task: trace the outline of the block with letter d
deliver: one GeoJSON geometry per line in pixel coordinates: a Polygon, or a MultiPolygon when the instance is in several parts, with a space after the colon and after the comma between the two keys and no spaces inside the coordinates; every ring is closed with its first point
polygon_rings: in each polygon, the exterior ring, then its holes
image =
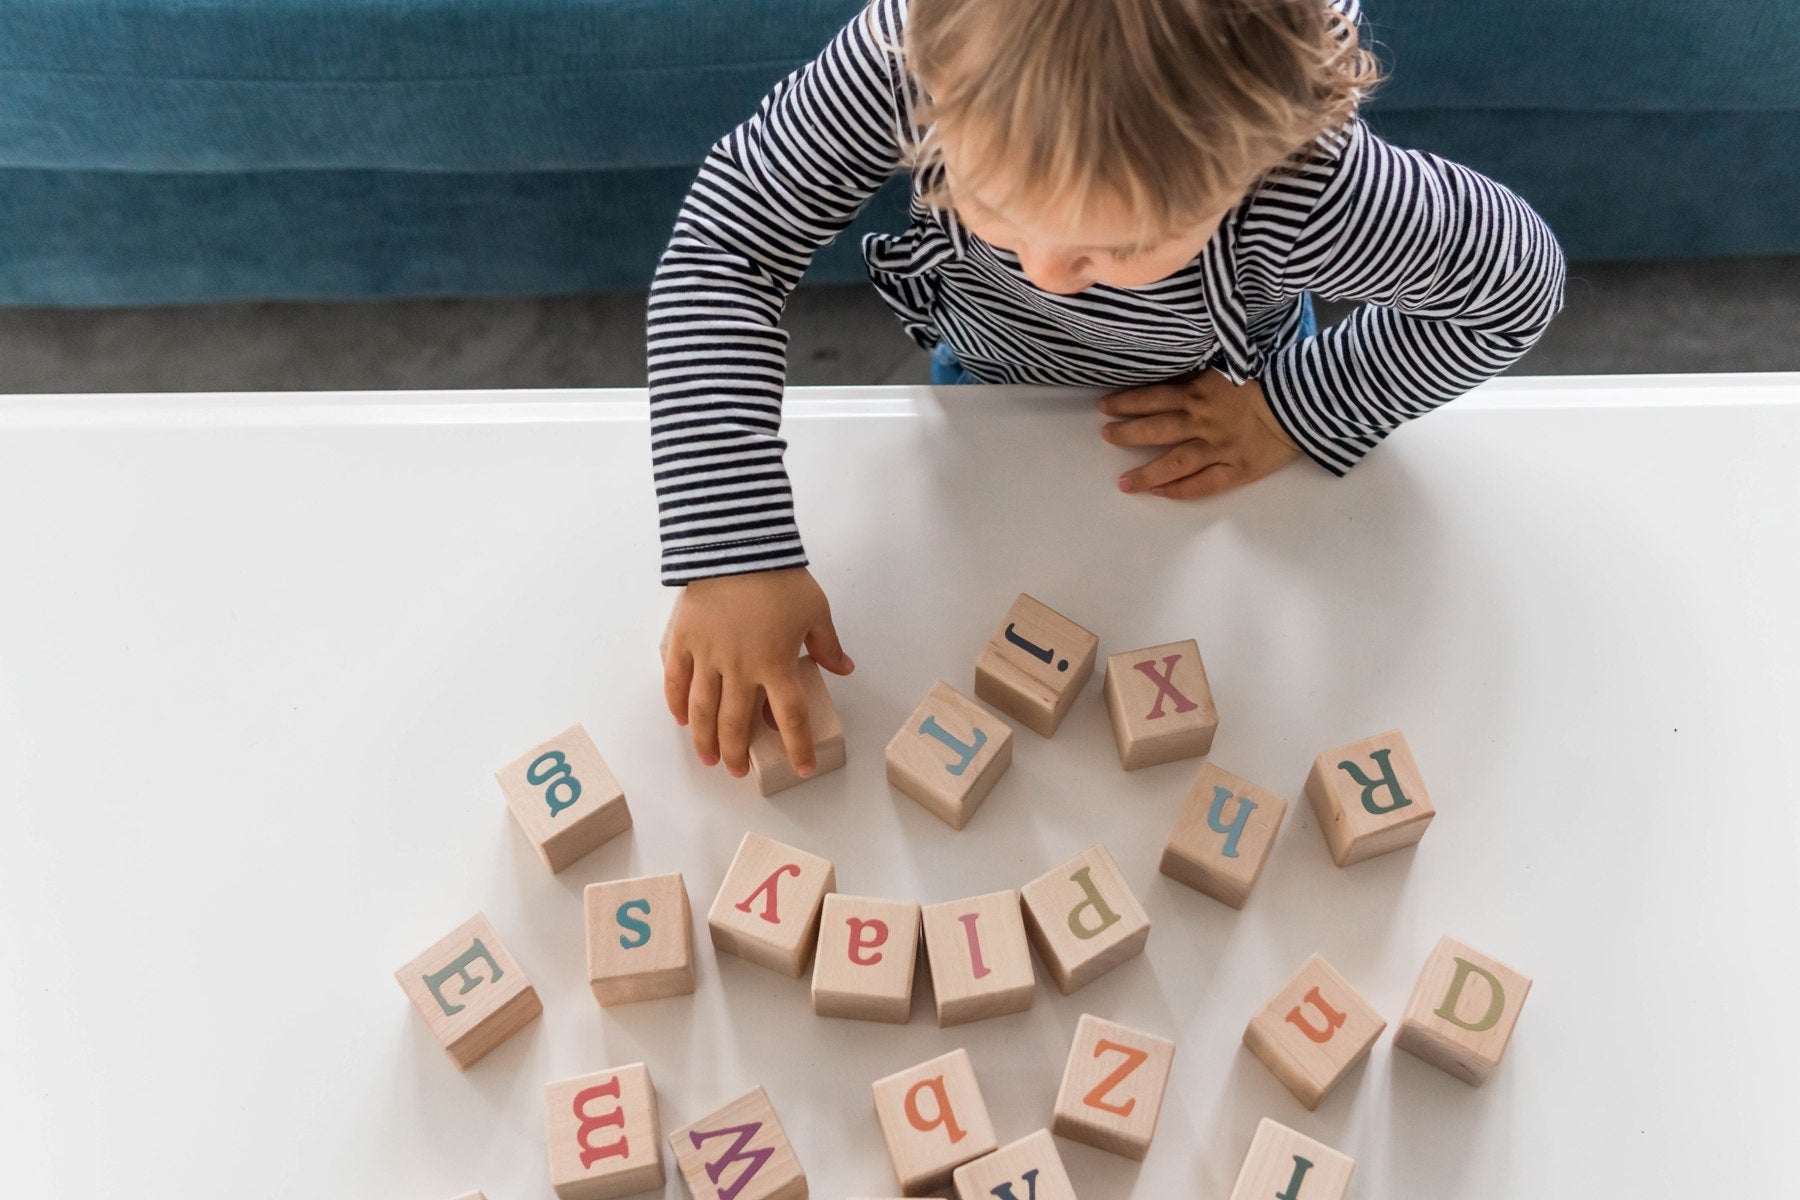
{"type": "Polygon", "coordinates": [[[1311,1111],[1366,1057],[1387,1023],[1324,958],[1314,954],[1247,1026],[1243,1044],[1311,1111]]]}
{"type": "Polygon", "coordinates": [[[543,1008],[535,990],[484,914],[477,914],[396,972],[396,980],[459,1069],[468,1068],[541,1014],[543,1008]]]}
{"type": "Polygon", "coordinates": [[[656,1094],[646,1065],[639,1063],[550,1084],[544,1090],[551,1184],[559,1200],[607,1200],[662,1188],[665,1181],[656,1094]]]}
{"type": "Polygon", "coordinates": [[[602,844],[630,828],[633,820],[623,791],[583,727],[577,723],[496,773],[514,819],[551,871],[558,873],[602,844]]]}
{"type": "Polygon", "coordinates": [[[943,682],[937,683],[890,741],[885,754],[888,782],[954,829],[963,829],[1012,761],[1012,731],[1009,725],[943,682]]]}
{"type": "Polygon", "coordinates": [[[1080,1018],[1055,1104],[1052,1133],[1137,1161],[1145,1159],[1155,1133],[1175,1051],[1174,1042],[1087,1014],[1080,1018]]]}
{"type": "Polygon", "coordinates": [[[1394,730],[1318,755],[1306,784],[1306,794],[1324,833],[1334,861],[1340,868],[1416,844],[1424,835],[1436,812],[1403,733],[1394,730]]]}
{"type": "Polygon", "coordinates": [[[696,988],[693,925],[689,898],[682,874],[592,883],[583,891],[590,985],[599,1004],[605,1007],[691,994],[696,988]]]}
{"type": "Polygon", "coordinates": [[[1128,771],[1209,753],[1218,725],[1218,716],[1196,640],[1189,640],[1114,654],[1107,658],[1104,685],[1106,703],[1122,767],[1128,771]]]}
{"type": "Polygon", "coordinates": [[[1393,1044],[1475,1087],[1485,1082],[1501,1061],[1532,983],[1530,977],[1447,936],[1436,945],[1408,1002],[1393,1044]]]}
{"type": "Polygon", "coordinates": [[[1355,1164],[1350,1157],[1265,1117],[1260,1123],[1229,1200],[1344,1200],[1355,1164]]]}
{"type": "Polygon", "coordinates": [[[808,1200],[808,1181],[765,1091],[759,1087],[703,1119],[670,1135],[670,1141],[681,1175],[693,1200],[808,1200]]]}
{"type": "Polygon", "coordinates": [[[1127,885],[1106,847],[1098,844],[1026,885],[1020,892],[1029,935],[1060,991],[1066,996],[1142,952],[1151,930],[1148,915],[1127,885]]]}

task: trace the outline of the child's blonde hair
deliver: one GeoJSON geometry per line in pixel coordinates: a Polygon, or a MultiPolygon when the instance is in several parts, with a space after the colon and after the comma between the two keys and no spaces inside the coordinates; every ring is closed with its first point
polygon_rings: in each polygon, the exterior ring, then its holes
{"type": "Polygon", "coordinates": [[[1360,45],[1355,26],[1323,0],[911,0],[901,54],[922,93],[915,116],[925,135],[910,147],[910,164],[923,181],[926,202],[947,207],[955,201],[941,169],[940,130],[974,140],[975,154],[958,156],[956,185],[973,189],[993,183],[1003,167],[1013,192],[1027,193],[1033,206],[1085,214],[1096,195],[1122,202],[1139,218],[1142,239],[1151,243],[1184,231],[1243,198],[1263,176],[1303,156],[1321,134],[1343,125],[1383,75],[1373,55],[1360,45]]]}

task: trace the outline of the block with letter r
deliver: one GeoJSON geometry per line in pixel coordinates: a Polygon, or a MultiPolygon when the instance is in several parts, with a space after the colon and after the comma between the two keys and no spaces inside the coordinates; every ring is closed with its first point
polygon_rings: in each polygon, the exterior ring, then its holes
{"type": "Polygon", "coordinates": [[[1317,757],[1306,783],[1306,795],[1320,823],[1335,863],[1341,868],[1419,843],[1436,813],[1406,738],[1398,729],[1322,753],[1317,757]]]}

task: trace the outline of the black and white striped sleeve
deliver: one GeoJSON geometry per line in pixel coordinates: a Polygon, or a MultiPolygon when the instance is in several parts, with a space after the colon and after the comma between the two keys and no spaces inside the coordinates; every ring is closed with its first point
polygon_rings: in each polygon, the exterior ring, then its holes
{"type": "Polygon", "coordinates": [[[1422,415],[1496,375],[1529,351],[1562,306],[1566,266],[1561,249],[1544,221],[1518,195],[1474,171],[1431,154],[1392,146],[1357,120],[1349,123],[1336,170],[1298,234],[1284,269],[1286,289],[1365,303],[1344,321],[1268,356],[1260,384],[1289,435],[1318,463],[1341,476],[1403,421],[1422,415]]]}
{"type": "Polygon", "coordinates": [[[897,54],[904,0],[877,0],[848,24],[818,57],[775,86],[750,118],[712,147],[685,199],[649,292],[647,332],[653,466],[659,510],[663,584],[680,585],[702,578],[806,565],[779,433],[788,335],[777,324],[786,301],[816,250],[840,233],[883,182],[900,168],[904,94],[897,54]]]}

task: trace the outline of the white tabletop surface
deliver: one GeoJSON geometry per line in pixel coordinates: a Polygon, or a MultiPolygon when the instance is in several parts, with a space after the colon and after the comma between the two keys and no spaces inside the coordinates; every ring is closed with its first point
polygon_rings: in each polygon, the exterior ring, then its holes
{"type": "Polygon", "coordinates": [[[665,1134],[764,1084],[820,1198],[893,1194],[869,1082],[966,1045],[1003,1142],[1045,1126],[1076,1019],[1091,1011],[1177,1040],[1176,1066],[1156,1143],[1142,1167],[1061,1141],[1079,1195],[1225,1199],[1258,1118],[1272,1115],[1354,1156],[1364,1200],[1771,1195],[1789,1179],[1800,1056],[1800,820],[1793,779],[1800,730],[1800,375],[1501,380],[1404,430],[1343,481],[1304,464],[1215,502],[1121,496],[1112,480],[1142,455],[1102,444],[1090,395],[994,389],[794,392],[786,425],[803,531],[858,671],[832,688],[848,729],[849,768],[771,799],[695,761],[661,701],[656,644],[673,594],[660,587],[642,392],[0,398],[0,945],[0,1115],[8,1195],[441,1199],[479,1188],[492,1200],[548,1196],[540,1090],[547,1081],[643,1059],[655,1077],[665,1134]],[[1020,885],[1098,840],[1109,846],[1154,922],[1147,953],[1066,999],[1043,976],[1030,1013],[940,1032],[923,987],[906,1028],[814,1019],[805,984],[712,952],[703,913],[748,828],[833,858],[843,890],[930,902],[1020,885]],[[1102,653],[1197,637],[1222,717],[1213,759],[1294,801],[1264,877],[1241,915],[1159,876],[1156,865],[1197,762],[1121,772],[1095,679],[1053,741],[1019,730],[1014,765],[965,832],[953,832],[885,784],[882,747],[938,677],[969,691],[977,650],[1022,589],[1097,632],[1102,653]],[[1506,1062],[1477,1090],[1393,1049],[1390,1039],[1312,1114],[1239,1045],[1244,1024],[1310,952],[1323,952],[1394,1025],[1428,951],[1447,932],[1535,977],[1506,1062]],[[488,914],[543,995],[544,1017],[464,1075],[453,1068],[394,982],[393,970],[479,909],[488,914]],[[580,890],[595,879],[684,871],[701,940],[697,995],[601,1012],[586,987],[580,890]],[[1397,725],[1407,732],[1440,813],[1420,847],[1339,871],[1300,792],[1314,753],[1397,725]],[[575,720],[585,724],[627,789],[637,826],[558,877],[548,874],[508,818],[492,771],[575,720]]]}

